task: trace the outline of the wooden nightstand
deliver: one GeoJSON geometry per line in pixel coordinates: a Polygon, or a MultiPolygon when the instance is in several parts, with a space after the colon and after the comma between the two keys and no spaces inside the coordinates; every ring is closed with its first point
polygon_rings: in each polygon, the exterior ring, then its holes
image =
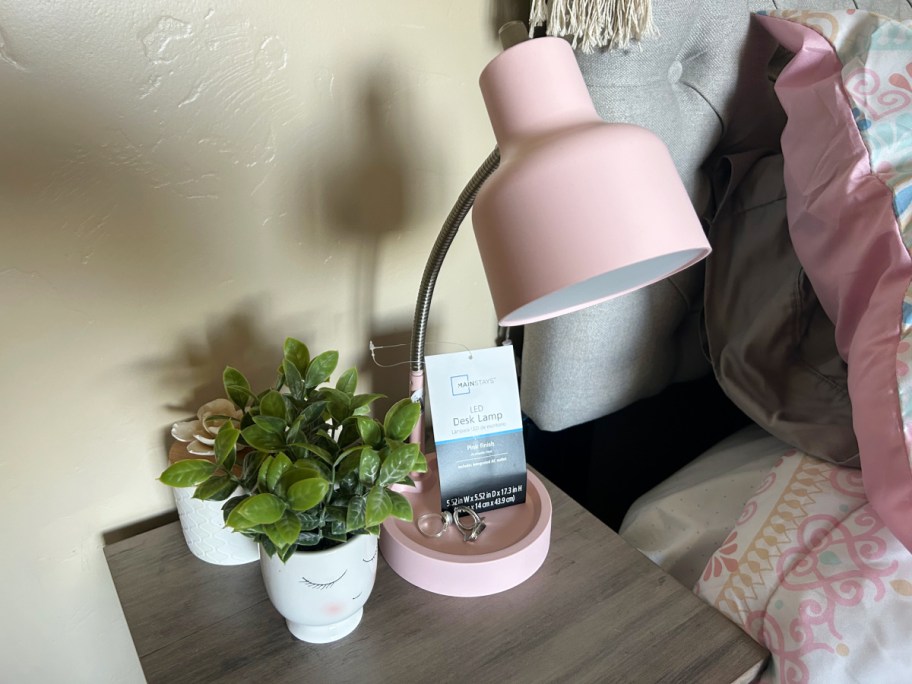
{"type": "Polygon", "coordinates": [[[352,635],[332,644],[312,645],[295,640],[265,594],[258,563],[231,567],[209,565],[193,557],[187,549],[177,522],[106,547],[105,554],[148,682],[359,682],[595,682],[749,682],[761,669],[768,653],[733,624],[653,564],[543,477],[554,506],[551,550],[543,566],[531,579],[507,592],[481,598],[451,598],[425,592],[403,581],[380,560],[377,581],[360,625],[352,635]]]}

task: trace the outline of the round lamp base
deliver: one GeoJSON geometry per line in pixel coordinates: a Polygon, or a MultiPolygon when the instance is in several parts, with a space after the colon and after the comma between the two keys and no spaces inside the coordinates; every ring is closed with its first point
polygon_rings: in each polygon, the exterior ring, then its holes
{"type": "MultiPolygon", "coordinates": [[[[381,552],[388,565],[405,580],[425,590],[448,596],[473,597],[498,593],[518,585],[533,575],[543,563],[550,546],[552,505],[547,490],[539,478],[528,471],[525,503],[480,513],[487,526],[475,542],[465,542],[461,532],[452,524],[441,537],[428,537],[420,532],[415,523],[391,519],[384,523],[379,542],[381,552]]],[[[440,513],[440,496],[437,478],[435,454],[428,454],[429,473],[424,490],[402,492],[412,504],[415,522],[425,513],[440,513]]]]}

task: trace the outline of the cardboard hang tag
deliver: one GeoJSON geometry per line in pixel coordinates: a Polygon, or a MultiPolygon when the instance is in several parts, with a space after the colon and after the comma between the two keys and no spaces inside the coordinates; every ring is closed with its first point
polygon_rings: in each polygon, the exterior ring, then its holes
{"type": "Polygon", "coordinates": [[[518,387],[513,350],[510,345],[473,351],[429,356],[425,358],[430,410],[436,443],[442,510],[464,505],[480,512],[525,502],[526,468],[518,387]]]}

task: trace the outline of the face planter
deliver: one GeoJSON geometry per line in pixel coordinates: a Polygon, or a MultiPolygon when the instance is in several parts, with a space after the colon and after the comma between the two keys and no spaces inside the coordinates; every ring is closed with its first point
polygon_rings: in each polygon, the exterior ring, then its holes
{"type": "Polygon", "coordinates": [[[363,612],[363,607],[373,587],[377,568],[377,537],[367,534],[355,536],[344,544],[322,551],[298,551],[284,564],[276,557],[269,557],[261,550],[261,567],[267,594],[278,612],[285,618],[289,631],[298,639],[312,643],[325,643],[337,640],[351,633],[359,625],[363,612]]]}

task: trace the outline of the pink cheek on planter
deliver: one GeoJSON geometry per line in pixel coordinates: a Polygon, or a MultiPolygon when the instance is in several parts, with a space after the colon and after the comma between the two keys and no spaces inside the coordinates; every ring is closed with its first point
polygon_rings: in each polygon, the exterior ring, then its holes
{"type": "Polygon", "coordinates": [[[343,604],[336,602],[332,603],[328,603],[323,606],[323,610],[324,614],[331,616],[338,615],[343,612],[346,608],[343,604]]]}

